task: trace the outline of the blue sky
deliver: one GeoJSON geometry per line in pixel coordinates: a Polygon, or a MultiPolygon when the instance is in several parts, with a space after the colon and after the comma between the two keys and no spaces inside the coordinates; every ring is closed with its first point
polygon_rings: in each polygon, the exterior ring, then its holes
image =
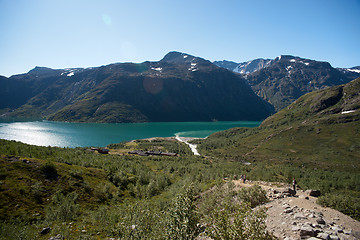
{"type": "Polygon", "coordinates": [[[351,67],[360,65],[360,0],[303,0],[299,1],[279,0],[220,0],[100,0],[0,0],[0,75],[7,76],[27,72],[36,66],[44,66],[54,68],[91,67],[117,62],[130,62],[159,61],[167,52],[175,50],[212,60],[227,60],[241,62],[257,58],[274,58],[283,54],[288,54],[316,60],[327,61],[334,67],[351,67]]]}

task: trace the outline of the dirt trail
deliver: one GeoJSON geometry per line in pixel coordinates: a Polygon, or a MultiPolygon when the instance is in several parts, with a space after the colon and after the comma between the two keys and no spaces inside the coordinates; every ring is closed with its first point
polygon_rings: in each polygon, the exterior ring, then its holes
{"type": "Polygon", "coordinates": [[[235,188],[249,187],[256,184],[261,186],[266,192],[271,201],[263,206],[267,209],[268,216],[266,222],[268,230],[280,239],[292,240],[293,239],[305,239],[309,238],[314,239],[360,239],[360,222],[355,220],[344,214],[338,211],[318,205],[316,202],[317,198],[310,196],[305,192],[301,190],[297,190],[296,195],[292,196],[283,192],[289,189],[290,185],[279,183],[257,182],[248,181],[244,184],[239,180],[234,180],[235,188]]]}

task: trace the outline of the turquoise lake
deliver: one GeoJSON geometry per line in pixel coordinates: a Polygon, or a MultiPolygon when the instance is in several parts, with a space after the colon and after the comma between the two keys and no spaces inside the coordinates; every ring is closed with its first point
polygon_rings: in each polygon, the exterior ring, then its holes
{"type": "Polygon", "coordinates": [[[95,146],[102,147],[112,143],[118,143],[124,141],[154,137],[172,137],[177,135],[181,137],[195,137],[204,138],[215,132],[224,130],[235,127],[256,127],[262,122],[248,121],[220,122],[162,122],[140,123],[120,123],[116,124],[96,123],[72,123],[60,122],[38,121],[32,122],[20,122],[0,123],[0,139],[14,140],[34,145],[43,146],[47,146],[70,147],[70,148],[79,147],[95,146]]]}

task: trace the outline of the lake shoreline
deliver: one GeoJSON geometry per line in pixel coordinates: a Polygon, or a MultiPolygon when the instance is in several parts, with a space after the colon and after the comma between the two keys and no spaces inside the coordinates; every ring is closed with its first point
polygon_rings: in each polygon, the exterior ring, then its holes
{"type": "Polygon", "coordinates": [[[200,138],[205,138],[214,133],[236,127],[255,127],[260,126],[261,122],[192,122],[141,123],[121,124],[72,123],[41,121],[33,122],[18,122],[0,123],[0,139],[13,140],[28,144],[40,146],[69,147],[67,148],[86,147],[104,147],[108,145],[135,140],[145,139],[164,138],[175,139],[177,135],[187,142],[193,139],[200,138]]]}

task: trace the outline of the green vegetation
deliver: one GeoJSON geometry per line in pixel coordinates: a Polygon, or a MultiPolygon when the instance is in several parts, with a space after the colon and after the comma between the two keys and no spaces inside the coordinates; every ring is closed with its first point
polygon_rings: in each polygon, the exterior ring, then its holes
{"type": "Polygon", "coordinates": [[[67,239],[100,239],[113,237],[123,239],[193,239],[201,234],[216,239],[272,239],[271,235],[265,229],[265,211],[255,207],[267,201],[264,191],[258,186],[236,191],[231,183],[224,185],[224,179],[245,173],[248,179],[257,180],[289,182],[295,177],[301,189],[320,189],[323,195],[318,201],[322,205],[333,207],[359,220],[360,180],[360,130],[359,125],[360,93],[360,78],[346,85],[305,95],[287,108],[269,118],[258,128],[237,128],[214,134],[203,140],[196,140],[200,151],[205,157],[194,156],[184,143],[164,139],[142,140],[110,145],[110,154],[99,154],[83,148],[72,149],[52,147],[39,147],[0,139],[0,239],[44,239],[60,234],[67,239]],[[137,149],[179,153],[178,157],[128,155],[127,151],[137,149]],[[42,235],[40,231],[45,227],[51,227],[51,233],[42,235]]]}
{"type": "MultiPolygon", "coordinates": [[[[249,170],[247,166],[237,162],[194,157],[186,145],[173,140],[155,139],[137,141],[112,145],[112,154],[103,155],[80,148],[72,149],[52,147],[39,147],[6,140],[0,140],[0,210],[2,226],[0,234],[6,240],[9,232],[16,232],[19,239],[24,235],[31,236],[28,238],[48,239],[50,235],[60,234],[66,238],[86,238],[95,239],[104,237],[164,239],[191,239],[200,234],[205,234],[205,229],[199,227],[208,223],[205,208],[211,206],[197,196],[215,185],[223,186],[223,179],[249,170]],[[174,157],[160,156],[142,157],[125,154],[130,149],[145,149],[180,152],[180,156],[174,157]],[[38,233],[45,227],[51,227],[51,232],[44,237],[38,233]]],[[[207,201],[212,199],[209,194],[207,201]]]]}
{"type": "Polygon", "coordinates": [[[359,209],[357,204],[352,204],[360,201],[359,195],[360,191],[360,129],[359,125],[360,115],[359,111],[360,105],[360,78],[347,84],[307,94],[297,100],[292,104],[278,113],[266,119],[259,128],[236,128],[214,134],[201,142],[198,146],[200,153],[218,159],[224,159],[251,164],[247,176],[251,179],[270,181],[290,182],[293,177],[297,179],[299,186],[303,189],[318,189],[328,196],[336,196],[349,200],[340,202],[333,197],[323,197],[319,202],[325,205],[331,206],[355,218],[360,219],[358,215],[359,209]],[[341,113],[345,111],[352,111],[345,114],[341,113]]]}

